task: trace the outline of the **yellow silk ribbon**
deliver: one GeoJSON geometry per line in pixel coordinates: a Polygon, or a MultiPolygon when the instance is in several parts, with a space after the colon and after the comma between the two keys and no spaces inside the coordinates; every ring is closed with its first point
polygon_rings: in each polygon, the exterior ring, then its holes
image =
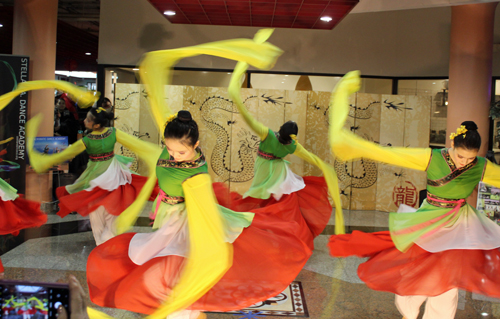
{"type": "Polygon", "coordinates": [[[380,162],[392,165],[424,171],[427,169],[431,154],[431,148],[384,147],[369,141],[365,140],[348,130],[343,128],[349,112],[349,96],[359,90],[361,83],[360,75],[359,71],[351,71],[344,76],[339,82],[331,95],[330,108],[330,116],[329,139],[333,154],[338,158],[344,161],[352,160],[362,158],[368,158],[380,162]]]}
{"type": "Polygon", "coordinates": [[[55,89],[66,92],[71,95],[72,99],[78,101],[79,107],[84,108],[92,106],[99,98],[99,93],[87,90],[87,89],[76,86],[66,81],[52,80],[38,80],[36,81],[31,81],[20,83],[15,90],[0,96],[0,111],[4,108],[17,96],[24,92],[42,89],[55,89]]]}

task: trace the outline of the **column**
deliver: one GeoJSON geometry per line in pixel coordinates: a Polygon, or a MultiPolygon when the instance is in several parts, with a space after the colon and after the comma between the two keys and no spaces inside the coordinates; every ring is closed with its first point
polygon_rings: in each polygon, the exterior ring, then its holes
{"type": "MultiPolygon", "coordinates": [[[[13,55],[25,55],[30,57],[30,80],[55,80],[56,45],[58,0],[15,0],[14,9],[13,36],[13,55]]],[[[39,113],[43,114],[45,120],[39,131],[39,136],[53,136],[54,90],[41,90],[30,93],[28,105],[28,113],[29,117],[39,113]]],[[[44,202],[51,201],[52,180],[49,174],[39,175],[27,173],[26,192],[26,198],[44,202]]]]}
{"type": "MultiPolygon", "coordinates": [[[[474,120],[478,126],[482,139],[482,144],[479,154],[484,156],[487,150],[489,135],[489,115],[491,92],[493,37],[495,9],[498,3],[487,3],[455,6],[451,7],[452,13],[450,43],[449,90],[449,100],[447,115],[447,133],[448,137],[464,120],[474,120]]],[[[447,137],[447,147],[451,142],[447,137]]]]}

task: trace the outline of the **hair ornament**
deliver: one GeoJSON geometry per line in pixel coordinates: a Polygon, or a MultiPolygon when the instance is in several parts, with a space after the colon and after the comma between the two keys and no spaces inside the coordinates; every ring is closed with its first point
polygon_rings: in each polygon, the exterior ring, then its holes
{"type": "Polygon", "coordinates": [[[106,111],[103,107],[98,107],[96,110],[97,113],[99,113],[103,111],[107,112],[106,111]]]}
{"type": "Polygon", "coordinates": [[[467,129],[466,129],[465,125],[461,125],[458,129],[457,127],[456,133],[451,133],[450,138],[452,140],[456,137],[463,134],[463,138],[467,137],[466,136],[467,129]]]}
{"type": "Polygon", "coordinates": [[[292,140],[297,141],[297,136],[295,134],[291,134],[289,135],[292,140]]]}
{"type": "Polygon", "coordinates": [[[165,124],[165,126],[169,124],[168,123],[172,122],[173,120],[177,118],[177,113],[175,113],[173,114],[168,117],[167,118],[165,124]]]}

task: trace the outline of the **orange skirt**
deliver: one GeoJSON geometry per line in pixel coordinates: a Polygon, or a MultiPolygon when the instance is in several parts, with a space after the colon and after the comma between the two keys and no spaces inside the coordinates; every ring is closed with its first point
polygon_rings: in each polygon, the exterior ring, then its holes
{"type": "Polygon", "coordinates": [[[372,233],[366,233],[355,231],[351,234],[331,236],[329,244],[330,252],[333,257],[345,257],[350,256],[369,257],[369,260],[359,266],[358,275],[371,289],[390,292],[400,295],[415,295],[436,296],[454,288],[462,289],[500,299],[500,249],[484,250],[468,250],[460,249],[431,253],[414,244],[407,252],[403,253],[395,248],[388,231],[372,233]]]}
{"type": "Polygon", "coordinates": [[[40,210],[40,203],[28,200],[19,197],[12,201],[4,201],[0,200],[0,213],[2,216],[0,220],[0,235],[12,234],[17,235],[21,229],[41,226],[47,222],[47,215],[40,210]]]}
{"type": "MultiPolygon", "coordinates": [[[[216,311],[229,311],[243,308],[278,295],[294,280],[312,253],[313,239],[325,226],[331,213],[328,200],[326,184],[319,178],[309,185],[302,191],[285,196],[277,203],[273,198],[264,201],[251,198],[243,199],[237,194],[230,194],[223,185],[214,184],[214,188],[220,204],[225,204],[231,209],[256,213],[252,224],[243,231],[233,244],[233,265],[215,286],[188,308],[193,310],[216,311]],[[323,215],[319,215],[323,207],[323,215]],[[326,203],[320,204],[323,199],[326,203]]],[[[176,284],[185,261],[184,257],[174,256],[155,257],[142,265],[134,264],[128,256],[129,243],[134,234],[128,233],[113,238],[95,248],[89,256],[87,266],[87,277],[91,301],[100,306],[118,308],[148,314],[152,313],[167,298],[170,291],[176,284]]]]}
{"type": "MultiPolygon", "coordinates": [[[[113,191],[109,191],[96,187],[91,191],[84,190],[71,194],[68,193],[65,186],[56,188],[56,194],[59,200],[59,212],[56,214],[63,218],[71,212],[76,212],[82,216],[87,216],[101,206],[104,206],[107,212],[112,215],[117,216],[133,203],[147,180],[148,177],[132,174],[132,182],[128,184],[122,185],[113,191]]],[[[159,189],[155,188],[155,190],[151,196],[152,197],[157,195],[159,189]]]]}
{"type": "MultiPolygon", "coordinates": [[[[12,234],[16,236],[19,234],[19,231],[26,228],[39,227],[47,222],[47,215],[40,210],[40,203],[28,200],[19,197],[12,201],[4,201],[0,200],[0,212],[2,216],[0,223],[0,235],[12,234]]],[[[4,272],[4,268],[0,259],[0,273],[4,272]]]]}

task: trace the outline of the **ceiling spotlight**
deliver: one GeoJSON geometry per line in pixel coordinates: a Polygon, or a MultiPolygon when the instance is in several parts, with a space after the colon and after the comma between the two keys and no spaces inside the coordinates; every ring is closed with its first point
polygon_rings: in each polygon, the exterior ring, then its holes
{"type": "Polygon", "coordinates": [[[175,11],[169,10],[165,11],[164,10],[164,15],[171,16],[172,16],[176,15],[175,11]]]}
{"type": "Polygon", "coordinates": [[[332,21],[332,18],[327,16],[323,16],[325,17],[321,17],[320,20],[323,21],[328,22],[332,21]]]}
{"type": "Polygon", "coordinates": [[[90,56],[91,54],[92,53],[89,52],[85,53],[86,55],[90,56]]]}
{"type": "Polygon", "coordinates": [[[3,24],[0,24],[0,28],[3,27],[3,24]]]}

